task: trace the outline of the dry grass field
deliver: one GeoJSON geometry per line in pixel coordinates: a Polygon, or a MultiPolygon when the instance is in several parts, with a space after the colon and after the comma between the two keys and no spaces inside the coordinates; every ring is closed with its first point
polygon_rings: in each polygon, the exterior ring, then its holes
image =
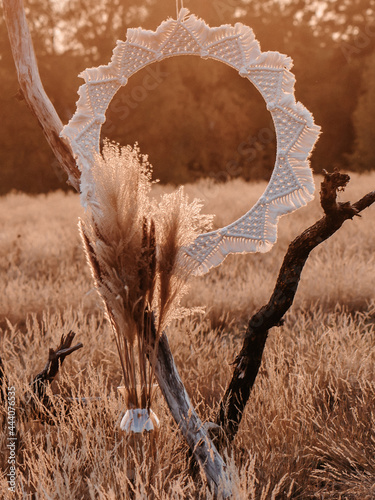
{"type": "MultiPolygon", "coordinates": [[[[17,416],[17,494],[8,491],[6,410],[2,410],[0,498],[71,499],[209,499],[213,496],[202,475],[192,473],[186,446],[160,395],[154,408],[162,423],[155,455],[145,449],[143,459],[136,465],[134,481],[127,480],[129,451],[118,429],[124,405],[116,389],[121,383],[121,371],[113,337],[92,283],[78,235],[77,219],[82,212],[77,195],[57,193],[32,197],[22,194],[10,194],[0,199],[0,335],[1,355],[19,404],[33,376],[44,368],[49,347],[57,347],[62,334],[73,329],[84,346],[65,361],[53,391],[73,398],[92,397],[86,405],[73,401],[68,411],[56,400],[57,411],[48,423],[31,420],[19,412],[17,416]]],[[[267,499],[329,499],[374,500],[375,493],[375,206],[363,212],[363,218],[346,222],[339,232],[313,252],[306,265],[293,307],[287,314],[285,325],[271,331],[258,377],[236,439],[225,454],[236,500],[267,499]]],[[[204,421],[212,419],[231,374],[230,364],[239,350],[247,320],[261,306],[267,302],[289,242],[322,215],[317,195],[316,201],[280,221],[278,242],[268,254],[231,255],[221,266],[194,281],[185,302],[190,306],[206,306],[206,313],[201,317],[185,318],[172,326],[167,332],[178,369],[199,414],[204,421]]],[[[235,179],[226,185],[211,185],[207,180],[186,187],[188,194],[205,200],[205,212],[216,214],[215,225],[219,227],[234,220],[251,207],[265,187],[264,183],[250,184],[235,179]]],[[[341,199],[355,201],[375,187],[375,174],[354,175],[341,199]]],[[[163,188],[156,185],[155,196],[163,188]]]]}

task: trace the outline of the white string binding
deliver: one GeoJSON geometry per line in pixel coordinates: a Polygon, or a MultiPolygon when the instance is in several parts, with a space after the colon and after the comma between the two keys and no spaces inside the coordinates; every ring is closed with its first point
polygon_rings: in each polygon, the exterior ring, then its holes
{"type": "Polygon", "coordinates": [[[184,9],[183,0],[180,0],[181,1],[181,6],[179,9],[179,0],[177,0],[176,1],[176,19],[180,18],[179,17],[179,14],[182,9],[184,9]]]}
{"type": "Polygon", "coordinates": [[[173,56],[194,55],[222,62],[230,66],[255,86],[263,97],[274,122],[277,140],[277,146],[275,166],[267,188],[255,205],[238,220],[221,229],[200,235],[185,251],[185,257],[193,267],[195,274],[203,274],[211,268],[220,264],[229,253],[248,252],[265,252],[271,249],[277,238],[277,224],[280,217],[305,205],[313,198],[314,183],[308,159],[320,132],[320,127],[314,124],[313,116],[302,104],[296,101],[294,93],[295,76],[291,73],[292,59],[277,52],[262,52],[251,28],[239,23],[212,28],[192,14],[182,5],[176,20],[170,19],[164,22],[153,32],[140,28],[127,30],[127,41],[117,41],[110,64],[85,70],[81,75],[86,83],[80,87],[76,113],[60,134],[69,140],[81,172],[81,202],[85,207],[88,201],[95,202],[95,185],[92,178],[91,167],[95,154],[100,152],[100,132],[110,102],[120,87],[125,85],[133,74],[150,64],[173,56]]]}

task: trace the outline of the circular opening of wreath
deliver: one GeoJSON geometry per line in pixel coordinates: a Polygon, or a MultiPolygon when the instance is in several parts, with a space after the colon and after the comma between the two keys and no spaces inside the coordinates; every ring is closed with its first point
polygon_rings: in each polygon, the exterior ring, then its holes
{"type": "Polygon", "coordinates": [[[154,63],[132,76],[126,86],[120,88],[112,100],[106,113],[106,120],[101,129],[101,148],[105,139],[121,144],[139,144],[140,150],[147,153],[153,168],[154,177],[160,180],[162,184],[180,185],[206,178],[220,183],[239,177],[248,181],[270,181],[276,155],[276,137],[272,118],[258,90],[232,68],[213,60],[205,60],[191,56],[181,56],[154,63]]]}
{"type": "Polygon", "coordinates": [[[61,134],[69,140],[82,173],[81,188],[83,203],[90,194],[90,165],[95,154],[100,151],[100,135],[102,126],[105,122],[108,106],[120,87],[126,86],[130,77],[143,68],[150,67],[154,62],[177,56],[192,55],[221,62],[233,68],[259,90],[272,117],[276,135],[276,158],[274,168],[267,188],[253,207],[236,221],[221,229],[200,235],[186,251],[186,255],[194,264],[197,274],[202,274],[221,262],[229,253],[244,252],[265,252],[271,248],[277,239],[277,225],[279,217],[300,208],[313,198],[314,184],[308,158],[321,130],[314,123],[313,116],[303,105],[295,100],[294,92],[295,76],[290,72],[292,60],[279,52],[262,52],[251,28],[238,23],[233,26],[225,25],[212,29],[202,20],[190,14],[187,9],[181,9],[177,20],[169,19],[161,24],[155,32],[141,29],[128,29],[126,41],[118,41],[109,65],[85,70],[81,75],[86,83],[80,87],[76,113],[61,134]]]}

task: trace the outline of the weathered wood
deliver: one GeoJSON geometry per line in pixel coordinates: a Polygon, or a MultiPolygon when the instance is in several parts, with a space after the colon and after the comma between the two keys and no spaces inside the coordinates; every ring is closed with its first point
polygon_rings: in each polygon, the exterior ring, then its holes
{"type": "Polygon", "coordinates": [[[59,346],[55,350],[51,348],[49,350],[48,360],[43,370],[35,376],[33,382],[31,383],[32,391],[45,406],[48,406],[48,399],[46,395],[46,388],[53,381],[57,374],[66,357],[77,350],[83,347],[83,343],[79,343],[72,347],[71,345],[75,336],[75,332],[71,331],[65,336],[62,334],[59,346]]]}
{"type": "MultiPolygon", "coordinates": [[[[31,110],[41,125],[51,148],[63,169],[67,172],[70,184],[79,192],[79,185],[80,173],[75,161],[70,147],[59,136],[63,126],[61,121],[43,88],[40,78],[31,38],[26,19],[22,0],[3,0],[5,17],[14,60],[17,68],[18,78],[22,93],[31,110]]],[[[157,362],[155,368],[155,374],[173,417],[192,450],[195,457],[204,470],[209,483],[218,492],[219,484],[223,485],[225,498],[230,496],[230,485],[225,470],[225,464],[206,432],[190,401],[179,375],[170,350],[167,337],[162,335],[157,353],[157,362]]]]}
{"type": "Polygon", "coordinates": [[[68,182],[79,192],[79,186],[80,171],[77,166],[69,144],[59,136],[63,126],[61,121],[54,107],[46,94],[41,81],[31,38],[25,14],[22,0],[3,0],[3,8],[14,61],[16,66],[21,93],[32,112],[36,117],[43,130],[45,136],[59,163],[68,175],[68,182]]]}
{"type": "Polygon", "coordinates": [[[285,314],[292,304],[296,293],[302,270],[309,255],[312,250],[335,233],[345,221],[352,218],[375,202],[375,191],[368,194],[356,203],[337,203],[337,190],[342,190],[350,180],[349,176],[336,171],[331,174],[325,173],[324,179],[321,185],[321,204],[325,214],[322,218],[296,238],[289,246],[280,270],[273,293],[268,303],[253,315],[248,324],[242,348],[234,362],[234,369],[231,381],[221,401],[216,423],[220,426],[227,440],[232,440],[236,434],[247,402],[259,370],[269,330],[273,327],[281,325],[285,314]]]}
{"type": "Polygon", "coordinates": [[[177,423],[189,446],[196,460],[203,468],[209,483],[215,487],[216,493],[221,484],[222,492],[225,499],[231,495],[231,490],[229,478],[226,471],[226,465],[211,440],[206,429],[194,409],[176,368],[172,354],[169,347],[167,336],[163,333],[158,343],[157,361],[155,367],[155,376],[173,417],[177,423]]]}

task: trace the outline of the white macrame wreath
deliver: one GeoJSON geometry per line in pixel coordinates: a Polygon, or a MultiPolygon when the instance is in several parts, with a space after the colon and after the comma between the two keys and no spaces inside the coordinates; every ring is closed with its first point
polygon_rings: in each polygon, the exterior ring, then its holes
{"type": "Polygon", "coordinates": [[[271,249],[277,238],[277,224],[280,217],[305,205],[313,198],[314,184],[308,158],[320,132],[320,127],[314,124],[313,116],[303,105],[295,100],[294,92],[295,76],[289,71],[292,66],[292,59],[277,52],[262,52],[251,28],[239,23],[212,28],[182,7],[176,20],[170,19],[163,22],[155,32],[140,28],[128,30],[126,41],[117,41],[110,64],[84,70],[80,75],[87,82],[80,87],[76,113],[64,128],[61,135],[69,140],[82,174],[81,184],[82,202],[85,206],[92,193],[92,182],[90,170],[95,154],[100,153],[100,130],[106,119],[105,114],[112,99],[120,87],[127,84],[128,78],[143,68],[157,61],[180,55],[196,55],[205,59],[210,58],[228,64],[255,85],[263,97],[274,121],[277,140],[276,162],[267,188],[255,205],[243,216],[229,225],[218,230],[202,234],[185,250],[186,256],[194,266],[195,274],[205,274],[211,267],[219,265],[229,253],[248,252],[265,252],[271,249]]]}

